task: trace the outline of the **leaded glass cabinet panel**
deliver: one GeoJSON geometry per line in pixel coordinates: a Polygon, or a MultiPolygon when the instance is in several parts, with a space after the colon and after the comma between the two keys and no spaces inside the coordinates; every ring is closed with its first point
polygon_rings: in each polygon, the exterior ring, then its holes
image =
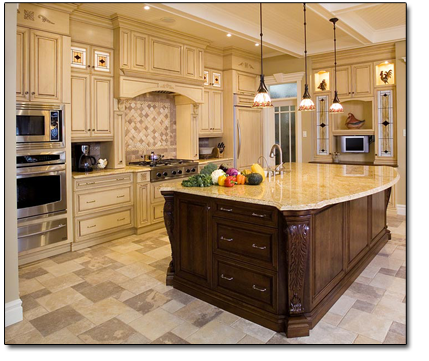
{"type": "Polygon", "coordinates": [[[387,158],[392,158],[395,156],[394,151],[394,136],[395,138],[394,129],[395,129],[394,124],[393,93],[392,89],[377,92],[377,99],[378,127],[378,157],[387,158]]]}
{"type": "Polygon", "coordinates": [[[330,135],[329,112],[329,99],[327,95],[322,96],[316,96],[316,122],[317,130],[316,134],[317,138],[317,147],[316,154],[319,155],[325,156],[330,154],[330,135]]]}

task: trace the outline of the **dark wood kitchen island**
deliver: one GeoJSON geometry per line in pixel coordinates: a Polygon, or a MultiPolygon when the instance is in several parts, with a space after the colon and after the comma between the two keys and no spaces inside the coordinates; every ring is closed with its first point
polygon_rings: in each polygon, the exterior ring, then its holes
{"type": "Polygon", "coordinates": [[[240,185],[230,188],[215,186],[204,188],[185,188],[178,183],[161,190],[165,199],[164,218],[172,249],[172,259],[167,274],[167,284],[216,306],[276,331],[286,333],[287,337],[307,336],[309,332],[353,282],[391,237],[386,222],[386,213],[392,186],[400,179],[393,167],[295,163],[285,166],[289,171],[266,180],[259,186],[240,185]]]}

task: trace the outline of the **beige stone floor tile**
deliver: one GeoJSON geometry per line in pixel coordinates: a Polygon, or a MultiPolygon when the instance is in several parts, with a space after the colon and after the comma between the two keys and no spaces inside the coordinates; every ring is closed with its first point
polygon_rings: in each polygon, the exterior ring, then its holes
{"type": "Polygon", "coordinates": [[[355,281],[355,282],[367,285],[372,281],[372,278],[370,278],[360,275],[355,281]]]}
{"type": "Polygon", "coordinates": [[[175,300],[171,300],[160,307],[168,312],[173,313],[184,307],[185,307],[185,305],[175,300]]]}
{"type": "Polygon", "coordinates": [[[82,265],[71,260],[63,263],[50,266],[44,266],[43,268],[50,273],[56,277],[62,276],[62,275],[74,272],[84,268],[82,265]]]}
{"type": "Polygon", "coordinates": [[[241,318],[232,324],[231,327],[240,330],[248,335],[260,340],[264,343],[269,341],[273,336],[276,332],[269,329],[245,319],[241,318]]]}
{"type": "MultiPolygon", "coordinates": [[[[44,344],[45,340],[43,336],[35,329],[29,332],[17,335],[13,340],[13,343],[18,345],[23,344],[44,344]]],[[[7,340],[6,343],[8,343],[7,340]]]]}
{"type": "Polygon", "coordinates": [[[146,314],[142,317],[128,324],[132,327],[137,331],[150,340],[153,341],[167,332],[171,331],[173,329],[183,322],[181,319],[160,308],[157,309],[146,314]]]}
{"type": "MultiPolygon", "coordinates": [[[[376,256],[371,262],[368,267],[375,267],[392,269],[397,271],[402,266],[403,260],[397,259],[390,257],[376,256]]],[[[365,275],[364,272],[362,275],[366,276],[365,275]]]]}
{"type": "MultiPolygon", "coordinates": [[[[359,277],[363,277],[367,278],[371,280],[376,276],[379,271],[381,267],[382,266],[377,266],[369,264],[365,269],[359,276],[359,277]]],[[[368,283],[362,282],[359,283],[363,283],[367,284],[368,283]]]]}
{"type": "Polygon", "coordinates": [[[384,344],[406,344],[406,337],[393,332],[388,332],[388,333],[383,343],[384,344]]]}
{"type": "Polygon", "coordinates": [[[45,337],[44,343],[51,344],[83,344],[84,342],[66,328],[63,329],[45,337]]]}
{"type": "Polygon", "coordinates": [[[360,284],[355,282],[347,289],[344,295],[374,304],[377,304],[385,292],[385,289],[380,288],[369,285],[360,284]]]}
{"type": "Polygon", "coordinates": [[[393,291],[399,293],[403,292],[405,295],[406,285],[405,280],[400,278],[395,278],[397,277],[382,274],[378,273],[371,282],[370,284],[371,286],[380,288],[393,291]]]}
{"type": "Polygon", "coordinates": [[[19,278],[22,279],[32,279],[38,277],[40,277],[48,273],[45,269],[39,267],[29,272],[19,274],[19,278]]]}
{"type": "Polygon", "coordinates": [[[91,286],[85,288],[79,291],[82,295],[90,300],[95,303],[100,301],[106,298],[111,297],[125,290],[116,284],[110,281],[105,282],[101,283],[91,286]]]}
{"type": "Polygon", "coordinates": [[[406,304],[396,300],[387,297],[383,297],[380,301],[375,307],[372,314],[404,324],[405,324],[406,320],[406,304]]]}
{"type": "Polygon", "coordinates": [[[379,341],[374,340],[370,338],[366,337],[362,335],[358,335],[358,336],[354,342],[354,344],[381,344],[381,342],[379,341]]]}
{"type": "Polygon", "coordinates": [[[88,261],[80,264],[89,270],[94,271],[100,270],[109,266],[116,262],[116,261],[108,257],[104,256],[99,256],[97,257],[93,257],[88,261]]]}
{"type": "Polygon", "coordinates": [[[344,295],[343,294],[338,300],[331,308],[328,312],[342,316],[343,316],[351,309],[353,305],[356,301],[356,298],[351,297],[344,295]]]}
{"type": "Polygon", "coordinates": [[[138,245],[134,243],[124,243],[126,244],[118,245],[113,247],[109,247],[112,251],[124,254],[126,254],[132,251],[135,251],[141,249],[141,246],[138,245]]]}
{"type": "Polygon", "coordinates": [[[241,318],[229,312],[225,311],[223,311],[217,318],[216,316],[217,321],[230,325],[239,320],[241,318]]]}
{"type": "Polygon", "coordinates": [[[123,303],[131,308],[143,314],[150,312],[163,305],[171,300],[163,294],[157,292],[151,289],[146,291],[139,294],[134,297],[127,300],[123,303]]]}
{"type": "Polygon", "coordinates": [[[73,334],[77,336],[82,333],[96,326],[86,318],[84,318],[79,321],[67,327],[68,330],[73,334]]]}
{"type": "Polygon", "coordinates": [[[123,290],[125,291],[119,292],[118,294],[111,296],[121,302],[123,302],[135,296],[135,294],[127,290],[123,290]]]}
{"type": "Polygon", "coordinates": [[[302,337],[299,341],[306,344],[352,344],[357,337],[357,333],[352,330],[349,330],[338,327],[336,327],[321,321],[310,331],[310,336],[306,337],[302,337]]]}
{"type": "Polygon", "coordinates": [[[49,312],[44,308],[45,307],[39,306],[37,307],[32,309],[28,311],[24,311],[23,315],[26,320],[31,320],[35,318],[39,317],[49,312]]]}
{"type": "Polygon", "coordinates": [[[373,339],[377,341],[383,342],[393,321],[383,318],[361,311],[355,309],[351,309],[343,319],[338,327],[373,339]]]}
{"type": "Polygon", "coordinates": [[[283,333],[277,333],[265,344],[272,344],[276,345],[281,344],[302,344],[304,343],[298,340],[303,339],[301,338],[287,338],[285,334],[283,333]]]}
{"type": "Polygon", "coordinates": [[[160,260],[165,258],[171,256],[171,247],[168,243],[168,245],[163,246],[154,250],[145,253],[145,255],[146,255],[156,260],[160,260]]]}
{"type": "Polygon", "coordinates": [[[175,334],[183,339],[185,339],[198,330],[200,329],[190,323],[185,321],[178,326],[172,329],[171,332],[175,334]]]}
{"type": "Polygon", "coordinates": [[[371,303],[360,300],[356,300],[356,301],[353,306],[354,309],[357,309],[368,313],[372,313],[375,307],[375,305],[371,303]]]}
{"type": "Polygon", "coordinates": [[[246,334],[240,330],[227,325],[216,320],[213,320],[205,325],[193,334],[186,338],[186,342],[187,341],[193,344],[236,344],[246,336],[246,334]]]}
{"type": "Polygon", "coordinates": [[[198,327],[201,327],[213,320],[217,317],[222,314],[222,310],[203,301],[197,299],[179,310],[174,314],[177,316],[193,324],[198,327]]]}
{"type": "Polygon", "coordinates": [[[173,287],[165,285],[165,283],[161,283],[156,285],[151,289],[153,289],[160,293],[165,293],[173,289],[173,287]]]}
{"type": "Polygon", "coordinates": [[[138,332],[134,332],[131,336],[127,338],[128,339],[121,343],[124,344],[128,344],[137,345],[150,344],[151,341],[138,332]]]}
{"type": "Polygon", "coordinates": [[[147,255],[143,253],[140,253],[140,249],[139,251],[134,251],[127,253],[127,256],[129,256],[133,258],[138,262],[143,262],[149,265],[149,264],[153,263],[157,261],[156,259],[147,255]]]}
{"type": "Polygon", "coordinates": [[[159,281],[145,274],[138,276],[121,284],[121,287],[137,295],[146,291],[161,283],[159,281]]]}
{"type": "Polygon", "coordinates": [[[47,273],[41,276],[37,277],[36,276],[36,280],[43,284],[45,282],[52,279],[56,278],[53,274],[49,273],[47,273]]]}
{"type": "Polygon", "coordinates": [[[131,279],[148,272],[154,270],[154,267],[152,267],[143,262],[137,262],[117,269],[116,272],[120,273],[126,276],[131,279]]]}
{"type": "Polygon", "coordinates": [[[44,260],[38,261],[34,263],[28,264],[20,267],[19,270],[19,274],[23,274],[25,273],[34,271],[35,269],[47,267],[56,265],[58,264],[50,259],[46,259],[44,260]]]}
{"type": "Polygon", "coordinates": [[[245,344],[249,345],[256,344],[264,344],[266,343],[258,339],[248,335],[245,336],[245,337],[238,342],[238,344],[245,344]]]}
{"type": "Polygon", "coordinates": [[[129,339],[129,337],[135,333],[132,328],[121,321],[115,318],[113,318],[81,334],[79,337],[82,340],[87,344],[120,344],[124,342],[129,339]]]}
{"type": "Polygon", "coordinates": [[[45,288],[37,279],[30,279],[28,280],[20,280],[19,285],[19,290],[20,296],[22,296],[41,290],[45,288]]]}
{"type": "Polygon", "coordinates": [[[399,247],[389,256],[394,259],[398,259],[404,261],[406,260],[406,253],[405,249],[399,249],[399,247]]]}
{"type": "Polygon", "coordinates": [[[106,257],[110,258],[116,261],[125,265],[128,265],[137,262],[137,260],[133,257],[126,254],[124,254],[117,252],[113,252],[106,254],[106,257]]]}
{"type": "Polygon", "coordinates": [[[93,285],[94,285],[108,281],[110,281],[116,284],[120,285],[125,282],[126,282],[130,279],[129,278],[111,269],[103,269],[96,271],[82,277],[85,281],[93,285]]]}
{"type": "Polygon", "coordinates": [[[320,320],[326,323],[334,326],[338,326],[338,325],[341,321],[343,317],[343,316],[329,312],[324,315],[324,317],[320,320]]]}
{"type": "Polygon", "coordinates": [[[120,320],[126,324],[128,324],[143,316],[143,314],[133,309],[130,309],[126,311],[115,317],[120,320]]]}
{"type": "Polygon", "coordinates": [[[50,312],[71,304],[80,300],[84,298],[80,293],[71,288],[67,288],[37,299],[38,303],[50,312]]]}
{"type": "Polygon", "coordinates": [[[391,244],[387,243],[379,252],[378,255],[383,255],[390,256],[394,252],[397,247],[396,245],[391,244]]]}
{"type": "Polygon", "coordinates": [[[73,260],[77,263],[80,264],[90,261],[92,259],[89,257],[84,255],[80,257],[73,260]]]}
{"type": "Polygon", "coordinates": [[[161,336],[155,340],[151,342],[151,344],[155,344],[166,345],[164,344],[172,345],[185,344],[189,344],[189,342],[188,342],[174,334],[170,332],[167,332],[167,333],[161,336]]]}
{"type": "Polygon", "coordinates": [[[78,303],[72,304],[73,308],[85,317],[90,321],[96,325],[99,325],[131,309],[121,302],[115,299],[111,298],[107,298],[99,302],[91,304],[86,304],[78,303]]]}
{"type": "Polygon", "coordinates": [[[9,326],[5,328],[5,332],[4,336],[6,341],[10,340],[14,338],[19,335],[22,335],[31,331],[35,330],[34,326],[27,320],[24,319],[24,320],[15,324],[9,326]]]}
{"type": "Polygon", "coordinates": [[[52,292],[56,292],[63,289],[73,286],[84,281],[84,280],[73,273],[69,273],[61,276],[52,278],[47,280],[40,280],[40,284],[41,283],[48,289],[52,292]]]}

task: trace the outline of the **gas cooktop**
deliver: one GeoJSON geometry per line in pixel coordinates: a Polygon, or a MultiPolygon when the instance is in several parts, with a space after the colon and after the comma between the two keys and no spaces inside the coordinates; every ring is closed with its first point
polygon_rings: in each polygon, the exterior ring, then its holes
{"type": "Polygon", "coordinates": [[[152,162],[142,161],[130,162],[129,165],[138,166],[148,166],[152,168],[150,172],[150,181],[155,182],[174,179],[177,178],[184,178],[196,173],[197,173],[198,169],[198,162],[192,160],[180,159],[160,159],[162,160],[152,162]]]}

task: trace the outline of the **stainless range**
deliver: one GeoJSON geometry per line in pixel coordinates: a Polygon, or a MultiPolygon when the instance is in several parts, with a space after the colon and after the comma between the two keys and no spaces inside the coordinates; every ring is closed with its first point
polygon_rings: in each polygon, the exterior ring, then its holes
{"type": "Polygon", "coordinates": [[[142,161],[136,162],[130,162],[129,165],[138,166],[147,166],[151,167],[150,176],[150,181],[153,182],[163,181],[175,179],[185,178],[197,173],[198,173],[198,162],[192,160],[178,159],[162,159],[157,161],[151,162],[142,161]]]}

